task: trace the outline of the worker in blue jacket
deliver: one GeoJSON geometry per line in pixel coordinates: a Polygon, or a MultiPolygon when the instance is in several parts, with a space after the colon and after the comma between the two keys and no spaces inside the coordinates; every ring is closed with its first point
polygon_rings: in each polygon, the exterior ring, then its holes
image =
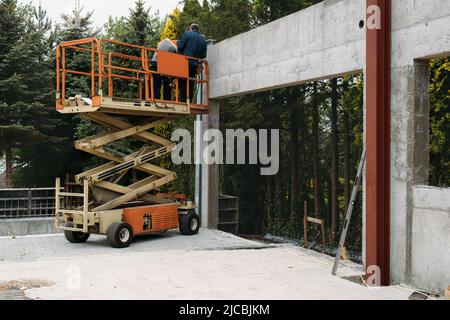
{"type": "MultiPolygon", "coordinates": [[[[190,27],[190,31],[184,33],[181,39],[177,42],[178,52],[187,56],[202,59],[206,58],[207,54],[207,44],[204,36],[200,32],[198,24],[193,23],[190,27]]],[[[189,78],[195,78],[198,72],[199,63],[197,60],[189,59],[189,78]]],[[[181,101],[185,102],[187,94],[187,86],[185,80],[180,80],[180,97],[181,101]]],[[[190,81],[189,86],[189,97],[192,103],[193,92],[194,88],[194,81],[190,81]]]]}

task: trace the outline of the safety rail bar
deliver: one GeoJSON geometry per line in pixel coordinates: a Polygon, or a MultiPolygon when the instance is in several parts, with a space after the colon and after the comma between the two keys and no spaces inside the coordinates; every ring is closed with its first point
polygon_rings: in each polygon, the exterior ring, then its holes
{"type": "Polygon", "coordinates": [[[209,70],[207,61],[203,59],[160,51],[153,48],[130,44],[110,39],[87,38],[83,39],[63,42],[56,47],[56,75],[57,109],[62,109],[66,98],[66,75],[70,74],[90,77],[90,93],[93,107],[99,106],[103,95],[103,81],[107,81],[108,96],[114,98],[114,88],[113,83],[114,79],[119,79],[139,82],[139,99],[154,103],[187,103],[193,113],[204,113],[208,111],[209,88],[209,70]],[[156,99],[154,89],[154,83],[156,75],[175,79],[175,100],[156,99]],[[67,50],[90,53],[90,71],[71,70],[67,68],[67,50]],[[140,56],[135,56],[113,51],[107,48],[105,44],[140,50],[140,56]],[[189,60],[195,60],[202,66],[202,70],[195,79],[189,76],[189,60]],[[114,65],[113,60],[115,58],[141,63],[139,69],[114,65]],[[190,89],[190,81],[194,82],[200,89],[201,103],[192,103],[193,99],[190,89]],[[179,92],[181,88],[179,81],[184,79],[186,83],[186,101],[180,101],[179,92]],[[157,70],[150,70],[149,56],[153,56],[158,51],[157,70]],[[130,73],[126,75],[117,72],[130,73]]]}
{"type": "Polygon", "coordinates": [[[68,231],[82,232],[87,233],[88,231],[88,224],[89,202],[89,185],[87,180],[83,181],[83,194],[78,194],[63,192],[60,191],[61,187],[61,182],[60,178],[56,178],[55,205],[55,213],[56,217],[55,222],[55,227],[58,228],[64,227],[68,231]],[[65,197],[81,197],[83,201],[81,208],[77,208],[80,210],[68,210],[64,208],[65,201],[61,201],[65,197]],[[62,225],[63,219],[62,221],[63,215],[69,213],[75,215],[82,215],[82,228],[78,227],[74,220],[73,226],[69,227],[65,225],[62,225]]]}

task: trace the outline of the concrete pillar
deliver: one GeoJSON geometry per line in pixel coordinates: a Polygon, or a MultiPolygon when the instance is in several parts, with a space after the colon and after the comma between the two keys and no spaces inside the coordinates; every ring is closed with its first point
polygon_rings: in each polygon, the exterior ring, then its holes
{"type": "Polygon", "coordinates": [[[412,161],[413,139],[414,89],[414,68],[411,66],[394,66],[392,69],[392,91],[391,138],[391,156],[393,160],[391,164],[391,212],[393,213],[391,217],[391,276],[394,283],[403,282],[407,282],[408,267],[409,261],[410,251],[408,238],[410,237],[410,223],[412,208],[412,200],[411,196],[412,182],[412,161]]]}
{"type": "Polygon", "coordinates": [[[414,185],[428,184],[429,150],[428,144],[429,138],[429,68],[427,60],[411,60],[410,65],[394,66],[392,70],[392,106],[392,140],[391,157],[396,160],[391,162],[391,182],[391,210],[393,214],[391,218],[391,242],[392,278],[395,283],[400,282],[410,283],[412,272],[413,202],[414,185]]]}
{"type": "MultiPolygon", "coordinates": [[[[201,204],[202,220],[201,224],[202,228],[216,229],[218,225],[218,216],[219,206],[218,202],[219,196],[219,165],[217,164],[209,165],[202,162],[201,169],[201,204]]],[[[203,133],[209,129],[219,129],[220,109],[220,102],[217,100],[209,100],[209,113],[202,116],[202,129],[203,133]]],[[[202,143],[202,154],[206,143],[202,143]]]]}
{"type": "Polygon", "coordinates": [[[414,185],[428,185],[429,159],[429,115],[430,109],[429,86],[429,60],[415,60],[413,66],[395,69],[398,78],[405,79],[404,92],[396,91],[396,101],[401,102],[397,104],[399,111],[394,118],[396,127],[402,123],[403,127],[402,131],[397,130],[393,140],[398,146],[403,145],[406,151],[402,168],[397,165],[397,169],[400,175],[394,180],[397,186],[404,193],[402,198],[399,194],[394,198],[400,200],[398,204],[403,205],[405,214],[397,214],[398,218],[393,222],[402,221],[392,225],[393,231],[393,250],[391,254],[395,262],[393,269],[395,280],[411,284],[413,251],[412,245],[413,241],[413,205],[414,185]],[[403,119],[400,124],[400,115],[403,119]]]}

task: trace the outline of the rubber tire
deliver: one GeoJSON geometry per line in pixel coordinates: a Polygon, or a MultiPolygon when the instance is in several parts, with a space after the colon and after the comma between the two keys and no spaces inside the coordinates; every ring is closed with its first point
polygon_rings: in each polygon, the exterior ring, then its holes
{"type": "Polygon", "coordinates": [[[90,233],[86,233],[70,231],[65,230],[64,233],[65,237],[69,242],[74,243],[83,243],[87,241],[90,236],[90,233]]]}
{"type": "Polygon", "coordinates": [[[188,214],[179,216],[179,229],[181,234],[184,235],[189,236],[194,235],[198,233],[200,228],[200,219],[198,215],[194,212],[189,212],[188,214]],[[195,229],[191,229],[191,223],[192,219],[196,219],[197,221],[197,225],[195,229]]]}
{"type": "Polygon", "coordinates": [[[128,223],[122,222],[118,222],[111,224],[107,232],[107,240],[110,245],[115,248],[124,248],[128,247],[131,243],[133,239],[133,231],[132,227],[128,223]],[[120,232],[125,228],[127,228],[130,234],[129,239],[125,242],[123,242],[120,238],[120,232]]]}

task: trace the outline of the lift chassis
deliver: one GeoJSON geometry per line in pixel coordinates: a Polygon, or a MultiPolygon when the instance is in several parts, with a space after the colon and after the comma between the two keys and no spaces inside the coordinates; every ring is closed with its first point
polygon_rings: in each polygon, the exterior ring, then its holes
{"type": "Polygon", "coordinates": [[[195,204],[190,202],[181,203],[179,202],[169,202],[162,204],[131,207],[127,207],[111,210],[97,211],[90,209],[89,196],[90,196],[88,179],[83,181],[83,193],[71,193],[61,192],[61,187],[60,178],[56,179],[56,227],[64,232],[66,239],[73,243],[82,243],[88,240],[90,234],[106,235],[109,243],[112,247],[119,248],[123,248],[129,246],[134,236],[159,233],[163,233],[169,230],[179,228],[181,234],[186,235],[194,235],[198,233],[200,226],[199,218],[195,211],[195,204]],[[68,197],[79,197],[82,201],[83,205],[75,209],[67,209],[63,204],[68,197]]]}
{"type": "Polygon", "coordinates": [[[176,146],[173,142],[156,133],[154,129],[178,118],[207,113],[208,71],[207,61],[197,59],[200,72],[194,79],[189,74],[189,61],[195,58],[158,51],[158,69],[150,69],[149,64],[154,49],[118,42],[113,40],[89,38],[62,43],[57,48],[56,56],[57,64],[57,111],[63,114],[77,115],[96,124],[98,129],[95,134],[75,142],[75,148],[103,159],[106,163],[75,176],[79,191],[67,190],[61,191],[61,180],[56,178],[56,227],[64,232],[67,240],[73,243],[86,242],[91,234],[106,235],[111,247],[122,248],[129,246],[134,236],[164,232],[178,227],[182,235],[193,235],[199,233],[200,219],[196,212],[196,205],[181,195],[166,195],[156,192],[162,187],[174,181],[176,173],[150,162],[172,153],[176,146]],[[80,95],[70,98],[66,97],[70,83],[67,79],[73,76],[90,78],[91,94],[85,98],[80,95]],[[90,72],[67,69],[68,51],[87,56],[91,64],[90,72]],[[171,80],[173,97],[168,101],[158,99],[154,84],[158,76],[171,80]],[[133,82],[138,91],[133,98],[114,97],[114,81],[133,82]],[[117,151],[117,145],[123,139],[131,139],[135,150],[126,154],[117,151]],[[192,103],[189,81],[195,83],[200,103],[192,103]],[[186,100],[181,102],[179,91],[181,85],[186,85],[186,100]],[[115,47],[120,52],[130,50],[134,55],[114,52],[115,47]],[[107,83],[107,95],[103,96],[103,87],[107,83]],[[134,171],[134,182],[129,176],[134,171]]]}

